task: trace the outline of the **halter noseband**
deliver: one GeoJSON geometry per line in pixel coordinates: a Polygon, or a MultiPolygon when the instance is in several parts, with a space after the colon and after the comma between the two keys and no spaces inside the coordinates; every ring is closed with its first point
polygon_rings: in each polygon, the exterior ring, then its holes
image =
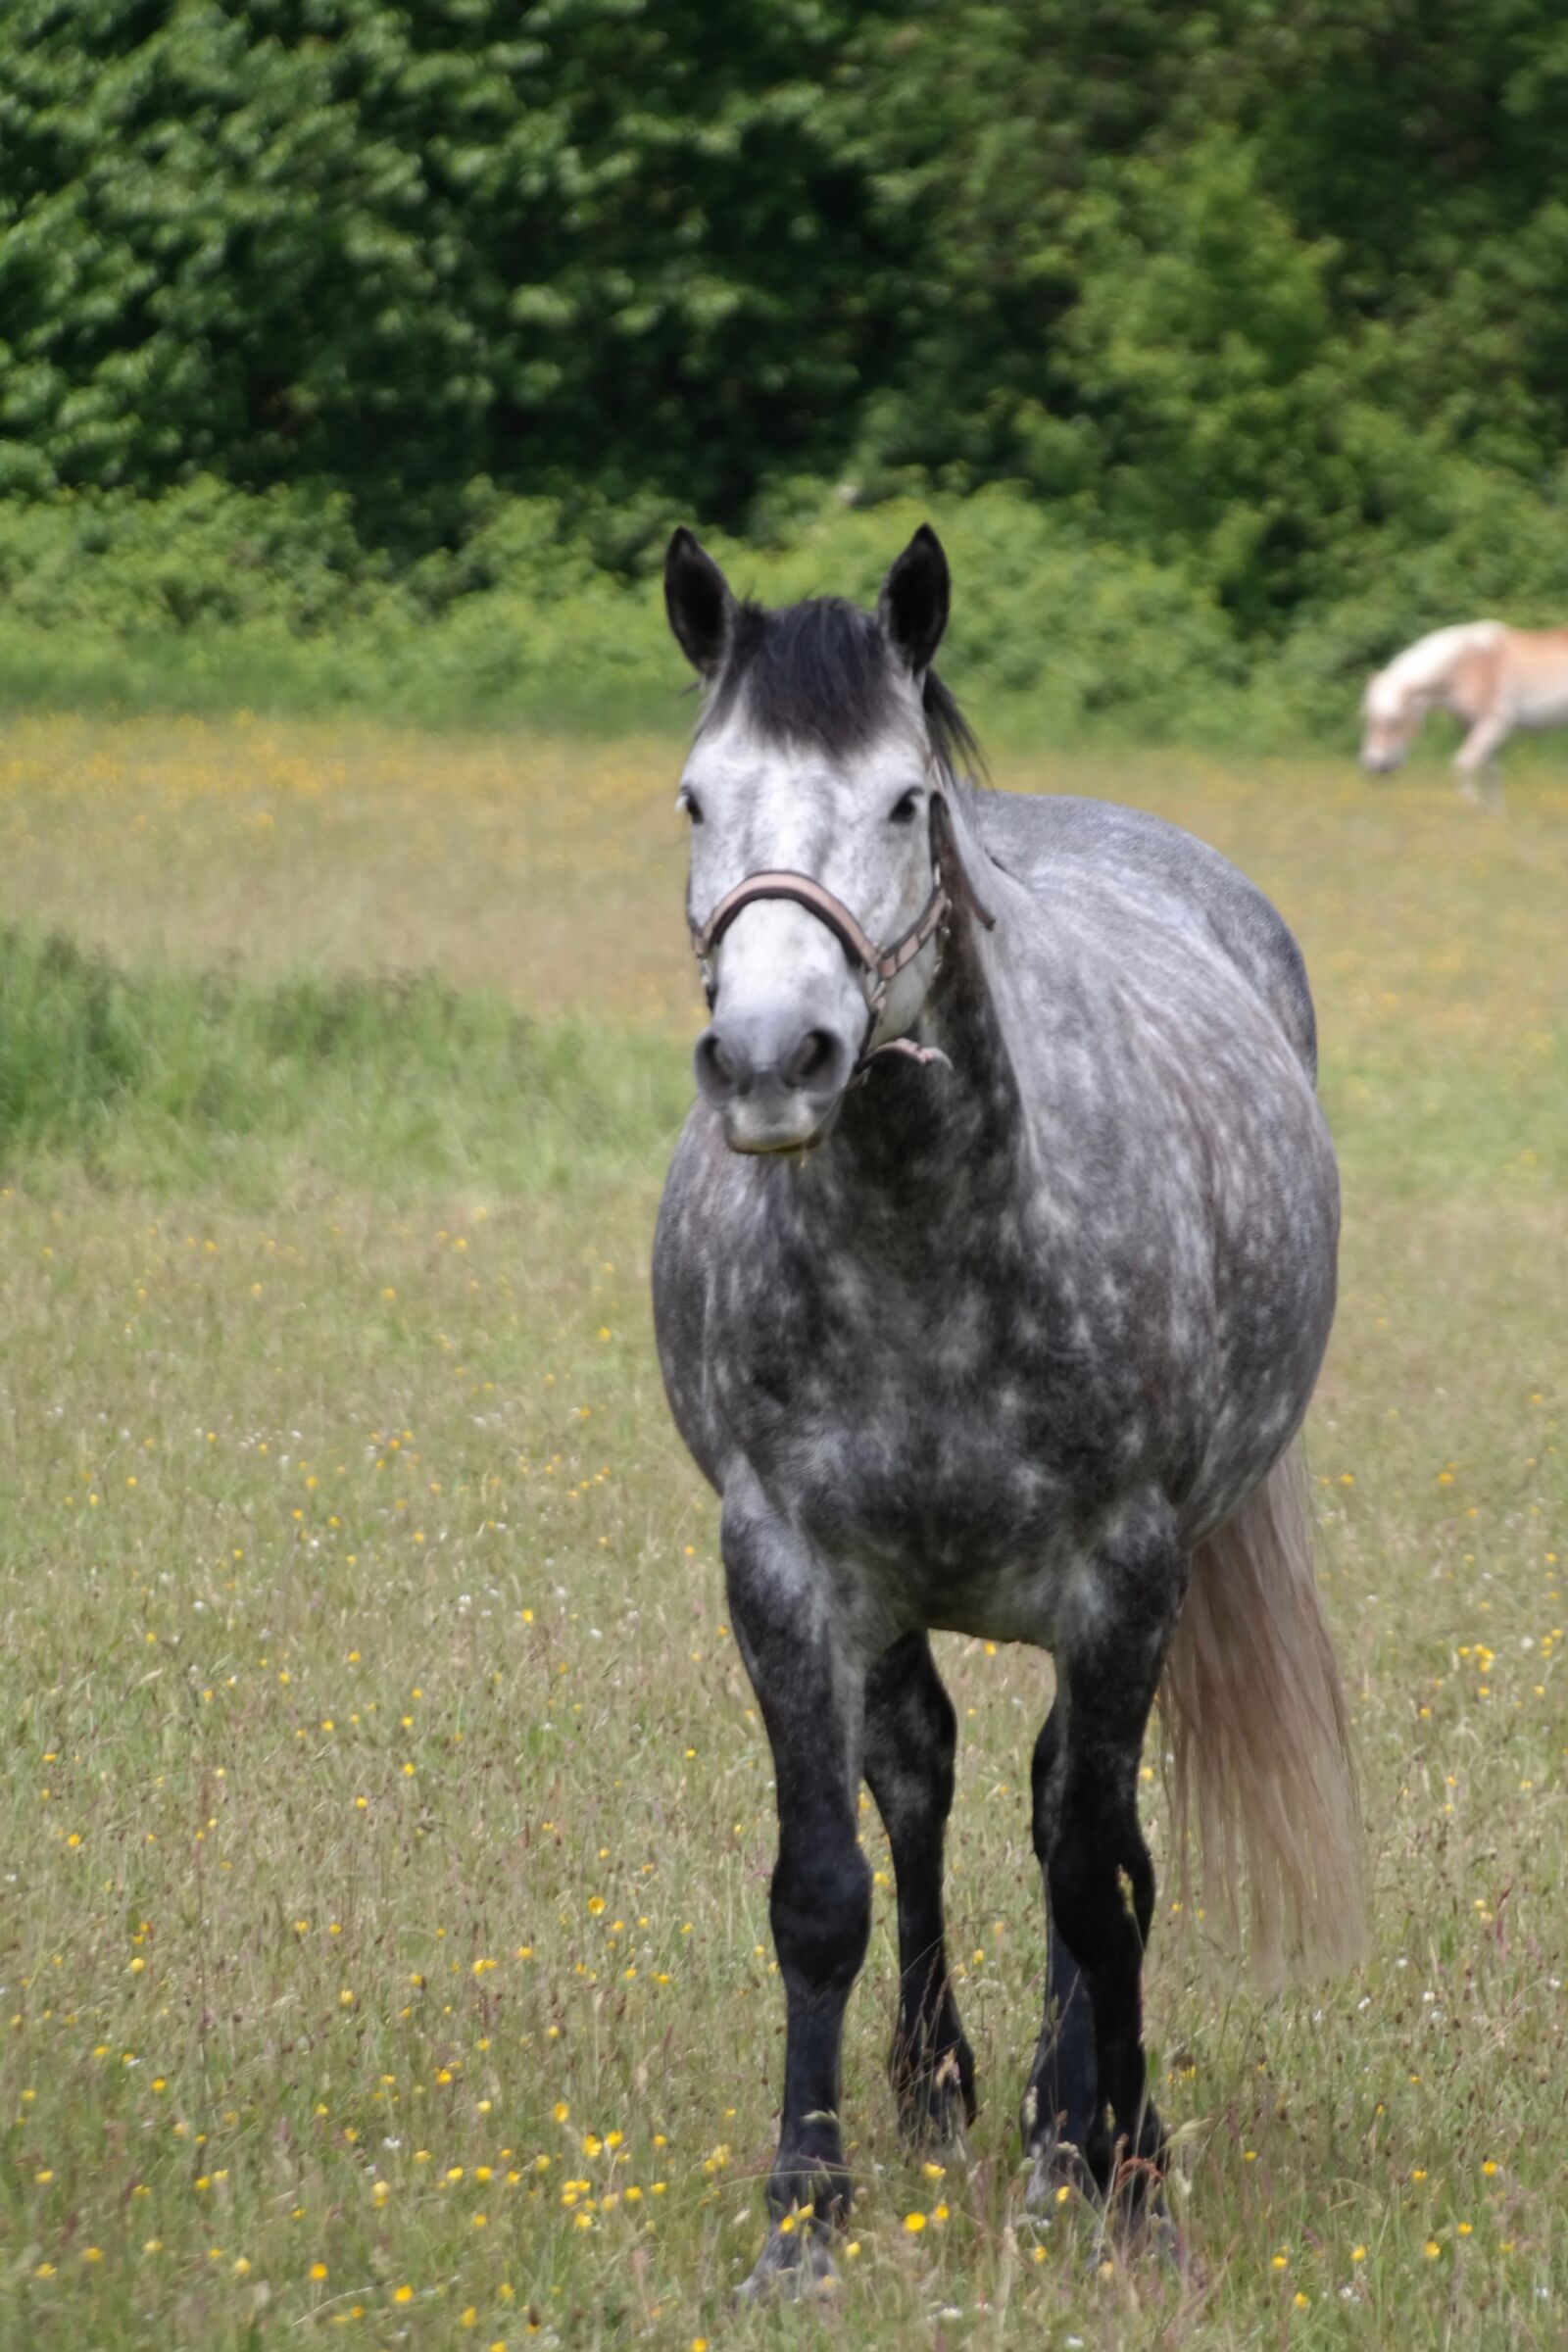
{"type": "Polygon", "coordinates": [[[847,906],[820,882],[794,871],[761,870],[743,879],[719,900],[705,924],[691,923],[692,943],[710,1005],[716,993],[710,960],[731,924],[748,906],[765,900],[789,901],[802,906],[837,937],[854,968],[871,985],[865,990],[867,1022],[850,1084],[858,1082],[875,1056],[892,1053],[922,1063],[947,1059],[937,1049],[919,1047],[904,1037],[872,1047],[893,980],[936,938],[939,960],[954,904],[959,899],[986,930],[994,928],[996,918],[979,900],[958,854],[946,798],[935,790],[930,797],[930,846],[934,879],[926,904],[911,924],[885,948],[878,948],[847,906]]]}

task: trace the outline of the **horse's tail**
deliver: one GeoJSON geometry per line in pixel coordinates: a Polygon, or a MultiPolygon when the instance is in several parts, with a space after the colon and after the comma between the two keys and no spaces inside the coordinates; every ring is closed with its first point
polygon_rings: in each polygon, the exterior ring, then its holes
{"type": "Polygon", "coordinates": [[[1205,1905],[1234,1931],[1238,1923],[1238,1884],[1245,1859],[1252,1962],[1262,1977],[1276,1977],[1288,1958],[1312,1968],[1345,1966],[1360,1954],[1365,1936],[1359,1808],[1346,1699],[1314,1578],[1312,1527],[1300,1439],[1297,1440],[1236,1515],[1201,1544],[1160,1689],[1160,1711],[1171,1762],[1167,1776],[1181,1878],[1186,1886],[1189,1829],[1196,1827],[1201,1851],[1200,1882],[1205,1905]]]}

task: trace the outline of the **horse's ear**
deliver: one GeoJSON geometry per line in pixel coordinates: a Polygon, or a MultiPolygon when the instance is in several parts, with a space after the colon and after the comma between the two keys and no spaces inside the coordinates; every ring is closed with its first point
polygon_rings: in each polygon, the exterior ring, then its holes
{"type": "Polygon", "coordinates": [[[676,528],[667,547],[664,569],[665,604],[670,626],[684,653],[703,678],[711,680],[722,663],[730,634],[734,603],[723,573],[687,527],[676,528]]]}
{"type": "Polygon", "coordinates": [[[914,675],[921,675],[933,660],[947,625],[950,597],[950,571],[939,538],[928,524],[922,524],[889,570],[880,590],[878,615],[885,634],[914,675]]]}

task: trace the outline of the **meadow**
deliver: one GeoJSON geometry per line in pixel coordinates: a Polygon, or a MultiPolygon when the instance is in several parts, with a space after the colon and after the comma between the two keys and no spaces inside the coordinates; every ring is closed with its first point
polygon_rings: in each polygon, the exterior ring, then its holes
{"type": "Polygon", "coordinates": [[[1504,817],[1461,808],[1434,760],[1378,789],[1339,762],[997,753],[998,782],[1130,799],[1187,823],[1252,872],[1296,924],[1314,976],[1346,1195],[1342,1310],[1309,1431],[1326,1592],[1358,1725],[1374,1948],[1352,1977],[1265,1995],[1174,1899],[1152,1734],[1146,1776],[1162,1891],[1148,1980],[1152,2067],[1179,2144],[1172,2191],[1187,2266],[1112,2258],[1081,2208],[1026,2216],[1015,2115],[1041,2001],[1041,1905],[1027,1831],[1028,1754],[1051,1689],[1040,1655],[951,1637],[939,1648],[962,1728],[950,1863],[953,1944],[983,2100],[966,2169],[924,2170],[900,2149],[882,2069],[897,1984],[886,1843],[866,1810],[878,1917],[847,2041],[847,2123],[860,2193],[834,2294],[810,2309],[731,2306],[761,2240],[783,2022],[766,1923],[772,1808],[766,1743],[725,1622],[713,1506],[668,1426],[651,1342],[648,1245],[699,1009],[684,935],[675,739],[441,733],[246,717],[13,717],[0,748],[0,2344],[32,2352],[141,2346],[1560,2346],[1568,2302],[1568,1681],[1564,1681],[1568,1239],[1568,788],[1548,761],[1513,763],[1504,817]]]}

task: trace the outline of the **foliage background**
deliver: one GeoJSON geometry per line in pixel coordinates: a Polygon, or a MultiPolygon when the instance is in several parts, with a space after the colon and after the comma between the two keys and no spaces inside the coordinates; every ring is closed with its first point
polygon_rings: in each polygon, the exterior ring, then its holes
{"type": "Polygon", "coordinates": [[[1344,730],[1347,693],[1368,664],[1420,627],[1493,607],[1528,622],[1568,607],[1568,208],[1559,172],[1568,26],[1550,0],[1229,1],[1175,11],[1147,0],[15,0],[0,26],[0,672],[11,696],[57,692],[45,633],[72,621],[74,694],[311,703],[373,695],[429,716],[590,698],[607,660],[643,708],[669,689],[647,580],[675,514],[745,541],[759,587],[866,585],[906,523],[884,501],[934,506],[960,558],[966,676],[1034,701],[1055,726],[1270,737],[1344,730]]]}

